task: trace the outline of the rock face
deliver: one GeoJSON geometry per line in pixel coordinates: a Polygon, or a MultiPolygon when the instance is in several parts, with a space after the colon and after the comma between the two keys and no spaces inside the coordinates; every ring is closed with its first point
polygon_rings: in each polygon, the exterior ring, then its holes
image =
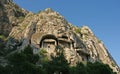
{"type": "Polygon", "coordinates": [[[102,42],[98,39],[96,37],[90,29],[86,26],[84,26],[80,28],[74,26],[66,21],[63,16],[49,8],[44,10],[37,14],[36,14],[29,12],[26,11],[20,8],[16,5],[10,0],[1,0],[0,2],[0,6],[2,6],[0,9],[0,18],[3,18],[1,19],[0,20],[0,33],[9,34],[8,39],[6,46],[9,48],[17,47],[16,51],[17,50],[24,49],[25,46],[31,45],[34,50],[34,53],[38,53],[38,51],[44,48],[48,53],[48,55],[53,54],[55,54],[55,49],[57,49],[59,47],[63,49],[64,49],[65,52],[64,53],[66,58],[71,65],[75,65],[77,63],[75,62],[84,61],[82,62],[92,61],[90,62],[100,61],[104,63],[109,65],[115,72],[119,73],[120,71],[120,70],[118,66],[107,50],[102,42]]]}
{"type": "Polygon", "coordinates": [[[12,47],[17,46],[18,49],[23,49],[25,46],[30,45],[34,48],[36,54],[41,48],[44,48],[48,53],[49,54],[54,54],[55,52],[56,47],[59,46],[65,50],[65,54],[66,58],[71,65],[75,65],[77,61],[89,61],[93,62],[97,61],[101,61],[106,64],[110,64],[109,65],[115,72],[119,72],[119,68],[107,50],[102,42],[96,38],[96,37],[92,32],[87,26],[84,26],[80,28],[74,26],[69,23],[65,20],[63,16],[60,15],[49,8],[43,11],[42,11],[38,14],[29,13],[24,19],[24,21],[13,28],[9,35],[10,38],[9,39],[8,43],[9,47],[12,47]]]}
{"type": "Polygon", "coordinates": [[[4,34],[4,35],[8,36],[9,34],[12,29],[12,27],[16,26],[17,24],[23,21],[22,19],[24,18],[27,13],[28,12],[20,8],[15,4],[11,1],[13,0],[0,0],[0,34],[4,34]]]}

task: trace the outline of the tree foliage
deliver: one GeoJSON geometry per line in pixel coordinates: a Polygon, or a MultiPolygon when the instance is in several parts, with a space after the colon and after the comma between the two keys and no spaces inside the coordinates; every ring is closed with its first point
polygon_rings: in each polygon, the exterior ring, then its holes
{"type": "Polygon", "coordinates": [[[7,56],[8,62],[9,62],[7,66],[3,68],[3,70],[0,74],[36,74],[43,73],[42,69],[38,66],[36,64],[39,59],[39,56],[34,54],[32,48],[29,46],[27,47],[22,51],[20,52],[16,52],[8,57],[7,56]],[[4,69],[8,72],[6,73],[1,73],[5,70],[4,69]]]}
{"type": "MultiPolygon", "coordinates": [[[[46,58],[45,54],[44,57],[40,57],[39,55],[33,53],[33,49],[29,46],[24,49],[24,50],[20,52],[16,52],[8,57],[7,59],[9,63],[4,67],[0,65],[0,74],[116,74],[109,66],[100,62],[96,62],[94,63],[88,62],[85,64],[84,64],[80,62],[77,63],[76,66],[69,66],[69,64],[65,58],[64,54],[64,50],[61,49],[56,51],[56,55],[55,56],[51,55],[51,60],[47,61],[41,60],[41,58],[46,58]],[[39,60],[40,62],[38,65],[39,60]],[[42,61],[44,62],[41,62],[42,61]]],[[[43,49],[41,52],[42,56],[43,54],[43,49]]]]}
{"type": "Polygon", "coordinates": [[[70,72],[70,74],[115,74],[117,73],[113,72],[113,70],[107,65],[100,62],[90,63],[92,62],[87,62],[87,63],[85,66],[84,64],[80,62],[81,63],[77,63],[76,67],[71,67],[70,72]]]}
{"type": "Polygon", "coordinates": [[[69,74],[69,65],[66,59],[65,58],[64,53],[63,55],[63,50],[62,49],[57,51],[56,52],[56,56],[51,55],[51,60],[47,62],[47,63],[44,67],[46,68],[47,74],[61,74],[59,73],[65,74],[69,74]]]}

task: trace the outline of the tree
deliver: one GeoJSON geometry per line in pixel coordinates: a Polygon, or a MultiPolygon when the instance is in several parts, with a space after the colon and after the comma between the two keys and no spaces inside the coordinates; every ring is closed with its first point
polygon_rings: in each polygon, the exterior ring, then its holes
{"type": "Polygon", "coordinates": [[[37,66],[36,64],[39,59],[39,56],[34,54],[33,51],[33,49],[29,46],[27,46],[23,51],[19,52],[17,52],[13,54],[8,57],[9,65],[7,66],[11,69],[9,73],[10,74],[37,74],[42,73],[43,74],[44,73],[41,68],[42,67],[37,66]]]}
{"type": "Polygon", "coordinates": [[[60,74],[69,74],[69,65],[66,59],[65,58],[64,54],[62,49],[57,51],[56,52],[56,56],[51,56],[51,58],[52,60],[48,62],[45,66],[46,70],[47,70],[48,74],[55,74],[53,73],[60,74]]]}
{"type": "Polygon", "coordinates": [[[84,64],[82,62],[78,62],[80,63],[77,63],[77,65],[70,68],[70,74],[87,74],[86,68],[84,64]]]}
{"type": "Polygon", "coordinates": [[[100,62],[90,63],[92,62],[86,62],[86,64],[81,63],[83,62],[79,62],[75,65],[77,66],[69,66],[69,65],[66,59],[65,60],[64,51],[65,50],[61,49],[56,50],[56,55],[51,55],[51,60],[46,59],[48,60],[46,62],[45,58],[48,57],[44,54],[48,53],[44,50],[41,50],[40,53],[42,55],[41,57],[36,54],[33,53],[33,49],[29,46],[28,45],[25,49],[20,52],[16,52],[11,55],[7,58],[8,62],[9,62],[7,66],[4,67],[0,65],[0,74],[116,74],[109,66],[100,62]],[[38,62],[38,61],[40,61],[39,65],[38,62]],[[42,58],[44,59],[41,59],[42,58]]]}
{"type": "Polygon", "coordinates": [[[114,72],[113,71],[109,66],[109,65],[104,64],[100,62],[96,62],[94,63],[88,62],[87,65],[87,70],[88,74],[117,74],[114,72]]]}
{"type": "Polygon", "coordinates": [[[113,70],[107,65],[100,62],[94,62],[96,63],[88,62],[87,63],[85,66],[83,63],[77,63],[77,65],[73,67],[70,68],[70,74],[115,74],[117,73],[113,72],[113,70]]]}

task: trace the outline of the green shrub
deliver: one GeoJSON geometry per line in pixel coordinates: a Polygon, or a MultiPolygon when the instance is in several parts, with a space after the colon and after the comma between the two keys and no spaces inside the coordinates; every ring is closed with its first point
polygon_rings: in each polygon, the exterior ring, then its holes
{"type": "Polygon", "coordinates": [[[39,53],[42,55],[48,52],[46,50],[42,48],[42,50],[41,48],[39,53]]]}
{"type": "Polygon", "coordinates": [[[74,31],[77,33],[81,33],[81,28],[79,28],[74,31]]]}
{"type": "Polygon", "coordinates": [[[102,41],[103,40],[98,40],[98,43],[101,43],[102,41]]]}
{"type": "Polygon", "coordinates": [[[3,35],[0,35],[0,39],[4,40],[4,42],[7,38],[3,35]]]}

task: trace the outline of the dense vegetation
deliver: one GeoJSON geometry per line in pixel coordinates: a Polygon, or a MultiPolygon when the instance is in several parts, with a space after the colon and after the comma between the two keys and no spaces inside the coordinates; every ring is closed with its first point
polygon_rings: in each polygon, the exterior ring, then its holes
{"type": "Polygon", "coordinates": [[[8,60],[8,64],[5,66],[6,67],[0,66],[0,74],[115,74],[109,66],[102,63],[98,62],[93,63],[89,62],[85,64],[81,63],[77,63],[77,65],[75,66],[69,66],[69,64],[65,58],[63,54],[64,51],[62,50],[56,50],[57,55],[55,56],[51,56],[51,60],[48,60],[45,54],[46,53],[44,49],[41,49],[40,54],[41,55],[35,54],[33,54],[33,49],[30,46],[26,47],[23,51],[19,52],[15,52],[15,53],[5,58],[8,60]]]}

